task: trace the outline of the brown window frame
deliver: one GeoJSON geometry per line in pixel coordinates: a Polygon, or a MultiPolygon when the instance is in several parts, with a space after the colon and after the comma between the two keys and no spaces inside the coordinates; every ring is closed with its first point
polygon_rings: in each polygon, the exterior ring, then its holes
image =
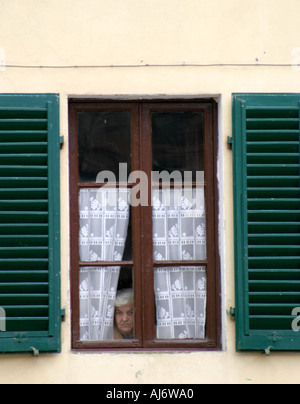
{"type": "MultiPolygon", "coordinates": [[[[217,132],[217,104],[214,99],[201,100],[146,100],[126,101],[83,99],[69,99],[70,200],[70,233],[71,269],[70,274],[71,284],[72,334],[72,350],[111,350],[115,351],[150,350],[162,351],[171,350],[182,351],[201,350],[221,350],[221,296],[218,230],[218,195],[217,162],[218,139],[217,132]],[[207,259],[203,261],[189,261],[153,262],[152,221],[152,208],[150,200],[148,206],[132,207],[133,255],[133,260],[124,262],[80,262],[79,253],[79,217],[78,194],[80,188],[99,188],[105,184],[89,183],[79,183],[78,172],[77,112],[97,110],[122,111],[131,111],[131,120],[132,124],[131,133],[132,172],[136,170],[144,171],[151,178],[152,165],[151,124],[150,116],[151,112],[201,110],[205,115],[204,156],[206,216],[207,224],[207,259]],[[97,341],[80,341],[79,324],[79,267],[96,267],[120,266],[136,268],[133,272],[135,296],[135,338],[131,340],[97,341]],[[207,270],[207,306],[206,335],[205,339],[185,340],[166,340],[156,339],[154,299],[154,286],[153,267],[166,267],[171,266],[205,266],[207,270]]],[[[136,184],[123,184],[117,183],[117,187],[126,185],[129,189],[136,184]]],[[[151,198],[151,181],[149,181],[149,198],[151,198]]]]}

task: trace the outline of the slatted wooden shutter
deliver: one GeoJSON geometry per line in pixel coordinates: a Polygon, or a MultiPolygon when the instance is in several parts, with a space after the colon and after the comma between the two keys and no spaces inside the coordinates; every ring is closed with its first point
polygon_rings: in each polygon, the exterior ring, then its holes
{"type": "Polygon", "coordinates": [[[292,323],[295,318],[292,314],[293,309],[300,306],[300,151],[299,147],[300,133],[300,95],[267,94],[235,94],[233,98],[233,136],[235,223],[236,316],[237,326],[237,350],[300,350],[300,333],[292,330],[292,323]]]}
{"type": "Polygon", "coordinates": [[[59,156],[60,148],[59,125],[59,100],[57,95],[0,95],[0,304],[2,316],[0,331],[0,352],[56,352],[60,350],[60,249],[59,156]]]}

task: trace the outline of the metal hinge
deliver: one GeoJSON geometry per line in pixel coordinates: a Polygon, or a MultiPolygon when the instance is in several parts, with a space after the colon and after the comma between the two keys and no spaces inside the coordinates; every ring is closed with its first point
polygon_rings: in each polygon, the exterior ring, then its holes
{"type": "Polygon", "coordinates": [[[60,136],[60,147],[62,150],[64,143],[64,136],[60,136]]]}
{"type": "Polygon", "coordinates": [[[235,308],[231,307],[230,308],[230,312],[229,313],[232,319],[235,319],[236,312],[235,308]]]}
{"type": "Polygon", "coordinates": [[[64,322],[65,322],[66,312],[66,310],[65,309],[61,309],[61,321],[64,322]]]}
{"type": "Polygon", "coordinates": [[[228,136],[227,141],[229,148],[232,149],[233,143],[233,138],[228,136]]]}

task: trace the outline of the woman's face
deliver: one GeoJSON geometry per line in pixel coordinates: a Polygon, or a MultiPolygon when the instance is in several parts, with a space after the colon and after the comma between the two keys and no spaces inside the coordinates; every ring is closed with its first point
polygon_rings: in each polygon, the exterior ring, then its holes
{"type": "Polygon", "coordinates": [[[133,334],[134,318],[134,314],[133,305],[129,304],[131,305],[123,305],[125,306],[116,307],[115,312],[115,319],[116,325],[121,334],[125,336],[132,336],[133,334]]]}

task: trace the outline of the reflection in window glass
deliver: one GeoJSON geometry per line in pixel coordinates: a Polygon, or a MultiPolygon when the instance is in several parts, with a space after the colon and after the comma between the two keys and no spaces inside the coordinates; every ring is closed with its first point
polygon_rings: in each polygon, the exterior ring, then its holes
{"type": "Polygon", "coordinates": [[[182,174],[186,171],[193,171],[193,181],[196,181],[196,171],[203,171],[204,163],[203,145],[204,139],[204,114],[200,111],[183,111],[181,112],[156,112],[152,113],[152,163],[153,171],[158,171],[160,172],[165,170],[170,173],[178,171],[182,174]]]}
{"type": "Polygon", "coordinates": [[[128,111],[99,111],[95,112],[89,111],[78,113],[78,148],[79,178],[80,182],[95,182],[99,173],[103,171],[110,171],[116,176],[116,180],[119,181],[119,163],[128,163],[128,172],[130,172],[131,148],[131,113],[128,111]]]}

